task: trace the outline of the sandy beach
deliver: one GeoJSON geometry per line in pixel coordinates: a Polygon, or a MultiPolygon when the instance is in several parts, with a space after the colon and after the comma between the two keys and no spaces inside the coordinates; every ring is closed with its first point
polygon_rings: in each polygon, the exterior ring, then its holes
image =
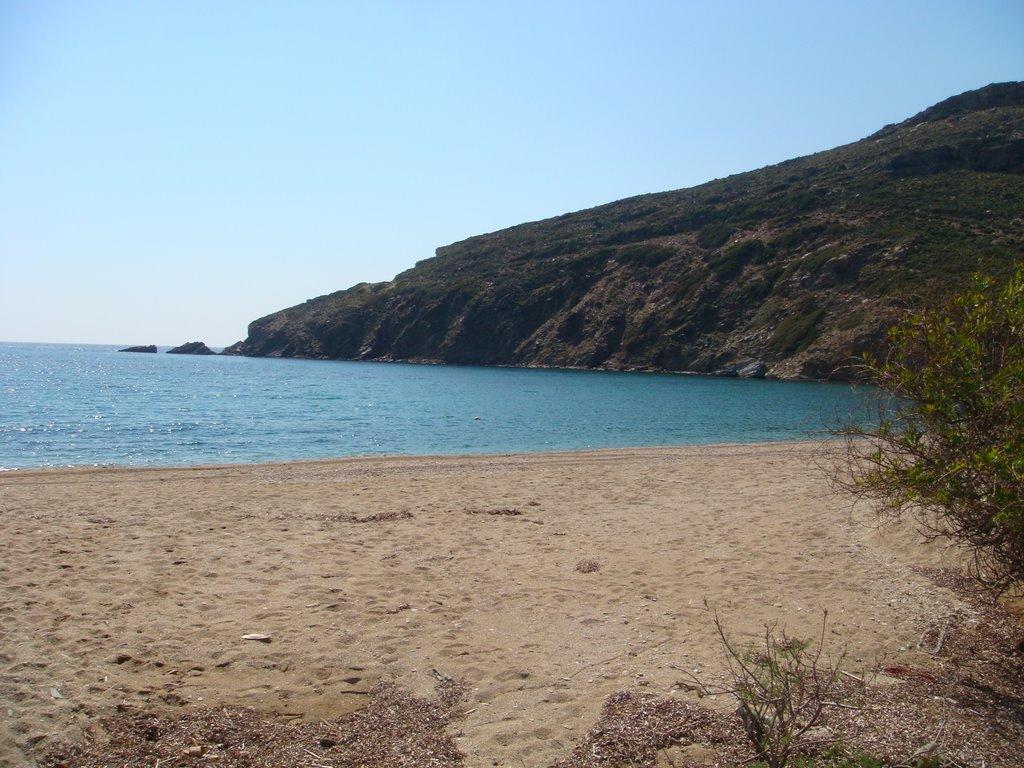
{"type": "Polygon", "coordinates": [[[939,553],[919,545],[913,533],[874,532],[832,490],[815,460],[818,446],[804,443],[624,450],[540,455],[364,459],[179,469],[84,469],[9,472],[0,475],[0,750],[0,764],[20,766],[58,739],[76,739],[91,722],[125,704],[160,711],[220,704],[250,706],[284,720],[330,718],[362,707],[373,684],[387,678],[415,692],[428,693],[437,673],[466,680],[470,689],[458,742],[469,766],[544,766],[564,756],[595,721],[605,696],[628,688],[681,697],[695,696],[676,684],[686,669],[712,673],[723,666],[705,599],[738,638],[754,636],[764,621],[782,621],[795,634],[811,634],[829,609],[829,641],[849,649],[851,669],[871,667],[881,655],[910,660],[927,617],[954,609],[958,597],[917,574],[913,566],[938,563],[939,553]],[[253,632],[268,635],[269,643],[242,639],[253,632]]]}

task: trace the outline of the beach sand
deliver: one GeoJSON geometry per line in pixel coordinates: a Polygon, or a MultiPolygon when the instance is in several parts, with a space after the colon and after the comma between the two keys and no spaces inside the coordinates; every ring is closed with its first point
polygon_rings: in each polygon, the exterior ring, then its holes
{"type": "Polygon", "coordinates": [[[850,668],[870,667],[881,654],[912,659],[923,623],[958,599],[912,570],[940,558],[907,531],[879,533],[861,524],[846,500],[833,494],[815,459],[818,447],[805,443],[622,450],[538,455],[364,459],[179,469],[83,469],[3,473],[0,482],[0,764],[20,765],[58,738],[75,739],[90,721],[125,704],[159,710],[221,704],[250,706],[283,718],[325,718],[361,707],[367,690],[384,677],[421,694],[433,690],[434,670],[469,682],[469,709],[458,742],[470,766],[543,766],[565,755],[597,718],[604,697],[627,688],[692,698],[676,684],[688,669],[712,675],[724,667],[705,598],[738,639],[752,637],[764,621],[781,621],[796,635],[813,634],[827,607],[831,647],[848,646],[850,668]],[[270,643],[242,639],[247,632],[270,635],[270,643]]]}

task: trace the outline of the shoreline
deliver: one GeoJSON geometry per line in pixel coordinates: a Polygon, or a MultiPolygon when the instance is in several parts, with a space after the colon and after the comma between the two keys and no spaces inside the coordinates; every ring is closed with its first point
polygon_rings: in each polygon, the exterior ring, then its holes
{"type": "Polygon", "coordinates": [[[760,446],[819,447],[836,442],[836,438],[808,438],[803,438],[738,442],[693,443],[669,445],[653,445],[537,451],[490,452],[474,453],[364,454],[318,458],[309,458],[172,465],[126,465],[114,464],[92,465],[73,465],[44,467],[0,468],[0,484],[6,478],[28,474],[94,472],[147,471],[155,472],[224,469],[242,469],[250,467],[278,467],[292,465],[385,461],[473,460],[504,459],[539,457],[587,457],[618,456],[649,453],[723,449],[736,449],[760,446]]]}

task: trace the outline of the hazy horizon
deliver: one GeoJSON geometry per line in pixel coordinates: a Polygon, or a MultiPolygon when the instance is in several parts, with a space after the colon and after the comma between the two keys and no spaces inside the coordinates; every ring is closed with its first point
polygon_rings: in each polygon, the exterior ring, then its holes
{"type": "Polygon", "coordinates": [[[578,3],[483,6],[471,3],[307,4],[301,14],[262,4],[10,2],[0,12],[0,341],[173,345],[199,339],[219,348],[240,339],[251,319],[360,282],[387,280],[445,245],[467,237],[636,195],[691,186],[854,141],[950,96],[994,82],[1024,79],[1024,7],[1017,3],[865,3],[850,7],[802,2],[774,4],[578,3]]]}

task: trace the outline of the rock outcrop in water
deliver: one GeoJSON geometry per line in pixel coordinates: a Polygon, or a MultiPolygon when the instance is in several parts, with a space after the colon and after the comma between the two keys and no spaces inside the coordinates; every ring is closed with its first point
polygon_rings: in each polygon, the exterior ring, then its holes
{"type": "Polygon", "coordinates": [[[157,353],[157,349],[156,345],[142,345],[138,346],[130,346],[119,350],[120,352],[143,353],[157,353]]]}
{"type": "Polygon", "coordinates": [[[896,309],[917,297],[957,288],[973,270],[1005,275],[1024,255],[1024,83],[1005,83],[961,94],[856,143],[679,191],[645,195],[472,238],[447,246],[389,282],[355,286],[252,321],[246,339],[226,349],[224,354],[503,365],[687,371],[790,378],[846,378],[852,358],[880,346],[896,309]]]}
{"type": "Polygon", "coordinates": [[[168,354],[212,355],[216,354],[204,342],[198,341],[186,343],[168,350],[168,354]]]}

